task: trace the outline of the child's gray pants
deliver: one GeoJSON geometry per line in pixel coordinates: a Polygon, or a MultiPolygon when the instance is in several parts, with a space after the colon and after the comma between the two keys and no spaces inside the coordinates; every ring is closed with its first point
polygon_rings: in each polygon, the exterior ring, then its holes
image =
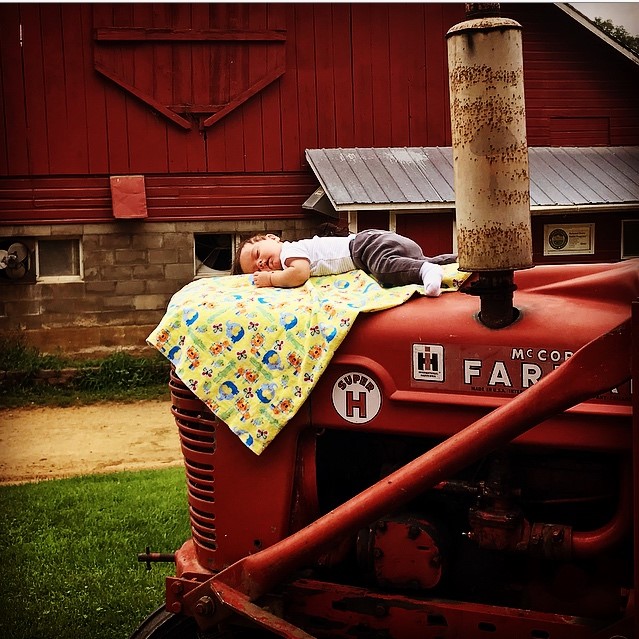
{"type": "Polygon", "coordinates": [[[388,286],[398,286],[410,284],[422,284],[420,270],[425,261],[441,265],[457,261],[457,256],[453,254],[445,254],[432,257],[426,257],[417,243],[408,238],[389,231],[377,230],[366,230],[357,233],[350,243],[350,252],[356,267],[365,271],[373,276],[382,284],[388,286]]]}

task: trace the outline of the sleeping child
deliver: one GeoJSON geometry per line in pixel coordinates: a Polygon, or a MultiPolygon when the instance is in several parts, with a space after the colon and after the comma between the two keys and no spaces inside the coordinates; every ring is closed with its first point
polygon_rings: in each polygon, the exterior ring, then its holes
{"type": "Polygon", "coordinates": [[[310,276],[332,275],[360,269],[374,277],[381,285],[389,287],[413,284],[423,285],[427,296],[435,297],[440,295],[443,271],[440,265],[455,262],[457,257],[453,253],[426,258],[417,242],[393,232],[381,230],[367,230],[345,236],[315,237],[296,241],[283,241],[274,234],[256,235],[246,240],[239,246],[232,269],[233,274],[253,274],[253,282],[258,287],[274,287],[291,288],[303,285],[310,276]]]}

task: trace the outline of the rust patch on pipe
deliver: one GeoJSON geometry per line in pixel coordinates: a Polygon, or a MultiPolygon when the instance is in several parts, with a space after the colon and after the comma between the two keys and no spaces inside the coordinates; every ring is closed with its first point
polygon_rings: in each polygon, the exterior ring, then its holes
{"type": "Polygon", "coordinates": [[[474,270],[495,270],[501,267],[505,269],[520,268],[528,268],[529,262],[518,263],[518,257],[528,250],[532,250],[529,229],[525,223],[521,223],[508,227],[496,224],[466,228],[458,228],[459,248],[459,260],[472,264],[474,270]]]}
{"type": "Polygon", "coordinates": [[[516,87],[520,80],[522,73],[517,69],[508,69],[491,67],[485,64],[479,65],[459,65],[450,70],[450,81],[452,89],[458,89],[460,85],[472,85],[481,84],[483,89],[488,90],[495,89],[497,84],[516,87]]]}

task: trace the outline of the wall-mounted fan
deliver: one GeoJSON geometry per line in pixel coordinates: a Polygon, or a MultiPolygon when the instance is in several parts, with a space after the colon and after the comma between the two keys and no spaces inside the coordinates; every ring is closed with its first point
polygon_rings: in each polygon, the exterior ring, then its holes
{"type": "Polygon", "coordinates": [[[4,272],[9,279],[19,279],[25,276],[29,267],[29,250],[25,244],[18,242],[14,242],[5,250],[0,248],[0,270],[4,272]]]}

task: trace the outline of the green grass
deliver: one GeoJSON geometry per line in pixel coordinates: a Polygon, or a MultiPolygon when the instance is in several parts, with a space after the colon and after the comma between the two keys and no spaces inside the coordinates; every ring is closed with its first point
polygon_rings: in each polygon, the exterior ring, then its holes
{"type": "Polygon", "coordinates": [[[0,487],[0,511],[3,523],[0,529],[0,559],[3,571],[0,589],[0,637],[8,639],[125,639],[164,599],[164,577],[174,573],[174,564],[155,564],[150,572],[137,561],[137,553],[143,552],[147,544],[155,552],[174,552],[190,536],[184,471],[181,467],[155,471],[127,472],[0,487]]]}
{"type": "Polygon", "coordinates": [[[64,406],[102,401],[132,401],[150,399],[168,399],[169,362],[159,353],[154,351],[150,357],[134,356],[122,351],[117,351],[107,357],[92,360],[71,358],[65,355],[43,354],[33,347],[29,346],[19,334],[0,335],[0,371],[16,371],[20,374],[9,383],[0,384],[0,407],[14,407],[39,405],[64,406]],[[77,375],[67,384],[56,386],[38,382],[38,372],[45,369],[57,371],[67,368],[77,369],[77,375]]]}
{"type": "Polygon", "coordinates": [[[147,400],[170,400],[170,395],[168,384],[168,371],[163,382],[151,385],[135,386],[127,389],[111,390],[80,390],[71,386],[67,387],[52,387],[41,385],[22,388],[0,388],[0,408],[8,408],[44,406],[61,407],[90,404],[100,402],[123,402],[147,400]]]}

